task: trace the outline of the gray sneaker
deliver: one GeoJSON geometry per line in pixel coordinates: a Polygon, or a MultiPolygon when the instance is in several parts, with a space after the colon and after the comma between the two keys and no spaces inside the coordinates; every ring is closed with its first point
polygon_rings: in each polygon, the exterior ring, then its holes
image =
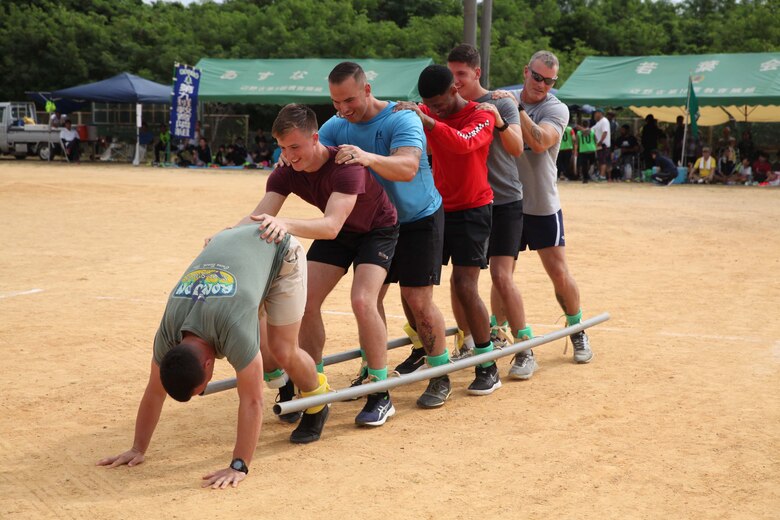
{"type": "Polygon", "coordinates": [[[527,380],[531,378],[538,366],[533,353],[530,349],[519,353],[514,356],[509,372],[509,376],[514,379],[523,380],[527,380]]]}
{"type": "Polygon", "coordinates": [[[593,353],[590,347],[588,337],[584,331],[579,332],[571,335],[570,337],[573,347],[573,357],[575,362],[579,364],[585,364],[590,362],[593,357],[593,353]]]}
{"type": "Polygon", "coordinates": [[[445,375],[430,379],[428,386],[423,394],[418,398],[417,403],[418,407],[428,409],[441,407],[451,394],[451,384],[448,376],[445,375]]]}

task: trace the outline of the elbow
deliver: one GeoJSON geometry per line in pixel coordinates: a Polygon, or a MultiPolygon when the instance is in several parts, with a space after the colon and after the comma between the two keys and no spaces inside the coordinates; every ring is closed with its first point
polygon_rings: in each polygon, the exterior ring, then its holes
{"type": "Polygon", "coordinates": [[[323,229],[323,235],[320,239],[327,240],[331,240],[335,239],[338,235],[343,225],[343,224],[331,223],[323,229]]]}
{"type": "Polygon", "coordinates": [[[523,146],[521,145],[520,147],[511,149],[506,151],[510,152],[508,153],[514,157],[518,157],[522,155],[523,151],[523,146]]]}
{"type": "Polygon", "coordinates": [[[531,142],[530,141],[529,146],[534,153],[541,153],[545,152],[548,148],[549,147],[542,145],[544,144],[531,142]]]}
{"type": "Polygon", "coordinates": [[[413,180],[416,175],[418,170],[419,162],[411,167],[407,168],[400,172],[399,178],[398,180],[402,182],[409,182],[413,180]]]}

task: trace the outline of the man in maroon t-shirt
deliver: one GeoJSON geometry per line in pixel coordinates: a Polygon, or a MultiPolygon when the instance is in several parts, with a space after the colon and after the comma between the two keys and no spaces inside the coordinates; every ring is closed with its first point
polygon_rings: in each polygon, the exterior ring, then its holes
{"type": "MultiPolygon", "coordinates": [[[[288,166],[281,166],[275,169],[268,178],[265,195],[253,212],[240,223],[257,221],[264,230],[262,237],[269,241],[279,241],[288,233],[298,237],[315,239],[307,254],[308,264],[307,301],[299,336],[301,348],[309,353],[322,371],[322,354],[325,342],[325,331],[321,313],[322,303],[351,265],[355,267],[351,293],[352,309],[356,318],[361,346],[365,354],[370,380],[387,379],[387,331],[377,306],[378,297],[392,260],[399,230],[396,211],[383,189],[366,168],[359,164],[336,164],[335,159],[338,148],[322,146],[318,138],[316,117],[311,108],[291,103],[281,110],[272,127],[272,134],[277,140],[288,166]],[[294,193],[323,212],[322,218],[302,219],[277,216],[289,193],[294,193]]],[[[366,405],[356,418],[358,425],[379,426],[395,413],[388,391],[369,395],[366,405]]]]}
{"type": "MultiPolygon", "coordinates": [[[[406,109],[415,111],[422,122],[433,158],[434,182],[442,197],[445,210],[445,223],[443,260],[445,264],[452,258],[451,289],[454,309],[458,308],[455,301],[459,301],[464,315],[455,318],[468,324],[475,342],[475,355],[494,350],[490,337],[490,317],[479,294],[478,285],[480,270],[487,268],[487,249],[491,226],[493,193],[488,181],[486,164],[495,124],[494,112],[487,110],[478,110],[476,102],[466,100],[458,93],[452,72],[446,67],[432,64],[422,71],[418,81],[418,90],[423,101],[422,107],[410,102],[398,102],[396,110],[406,109]]],[[[501,386],[495,361],[476,367],[475,381],[466,390],[472,395],[488,395],[501,386]]]]}

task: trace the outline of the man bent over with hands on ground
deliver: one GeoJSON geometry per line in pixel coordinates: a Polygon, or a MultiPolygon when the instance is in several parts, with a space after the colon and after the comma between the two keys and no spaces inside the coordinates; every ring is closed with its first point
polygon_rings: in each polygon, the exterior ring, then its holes
{"type": "MultiPolygon", "coordinates": [[[[215,235],[190,266],[171,292],[161,323],[154,340],[154,352],[149,380],[138,410],[133,448],[119,455],[102,459],[96,464],[113,468],[122,465],[134,466],[143,462],[167,394],[183,403],[202,393],[212,377],[215,358],[226,358],[236,371],[239,400],[237,435],[230,465],[203,477],[205,487],[224,488],[231,484],[235,486],[247,476],[261,429],[263,413],[263,362],[259,347],[259,312],[263,305],[268,316],[268,347],[306,396],[326,393],[328,386],[324,375],[317,374],[313,359],[298,347],[297,341],[306,299],[306,266],[303,262],[303,249],[295,238],[289,237],[277,242],[264,240],[268,234],[253,224],[225,230],[215,235]]],[[[319,406],[307,410],[301,423],[289,439],[296,443],[306,443],[318,440],[330,408],[319,406]]]]}

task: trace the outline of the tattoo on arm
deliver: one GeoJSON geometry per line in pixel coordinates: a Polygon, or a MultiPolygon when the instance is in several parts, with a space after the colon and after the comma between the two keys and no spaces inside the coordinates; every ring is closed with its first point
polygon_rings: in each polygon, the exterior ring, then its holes
{"type": "Polygon", "coordinates": [[[397,155],[410,155],[414,156],[419,159],[422,155],[422,151],[417,147],[405,146],[395,148],[390,151],[390,156],[397,155]]]}
{"type": "Polygon", "coordinates": [[[532,124],[531,131],[532,129],[532,136],[534,140],[538,143],[542,143],[542,134],[540,129],[536,124],[532,124]]]}

